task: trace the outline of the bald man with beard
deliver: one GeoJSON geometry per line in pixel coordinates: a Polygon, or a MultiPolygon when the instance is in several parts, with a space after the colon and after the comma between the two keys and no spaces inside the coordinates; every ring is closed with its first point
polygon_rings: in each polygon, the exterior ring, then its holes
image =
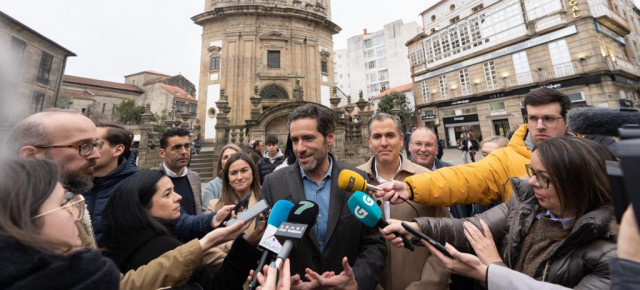
{"type": "MultiPolygon", "coordinates": [[[[61,182],[67,191],[77,194],[83,193],[93,188],[92,175],[96,161],[100,156],[99,151],[102,147],[103,143],[99,141],[95,124],[88,118],[74,111],[51,110],[31,115],[18,123],[9,134],[7,141],[12,148],[12,152],[22,158],[48,159],[57,162],[61,169],[61,182]]],[[[96,248],[96,242],[94,237],[89,214],[85,214],[79,224],[80,236],[85,247],[96,248]]]]}

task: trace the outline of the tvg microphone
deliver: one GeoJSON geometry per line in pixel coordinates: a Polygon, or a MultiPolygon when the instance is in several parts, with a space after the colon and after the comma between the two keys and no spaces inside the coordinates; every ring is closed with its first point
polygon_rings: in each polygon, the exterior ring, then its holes
{"type": "MultiPolygon", "coordinates": [[[[382,212],[373,199],[368,195],[361,191],[357,191],[352,194],[347,203],[348,207],[354,216],[361,222],[369,227],[376,227],[383,228],[389,225],[387,221],[381,218],[382,212]]],[[[404,247],[412,251],[416,248],[413,245],[405,236],[397,232],[392,233],[397,237],[401,237],[403,241],[404,247]]]]}

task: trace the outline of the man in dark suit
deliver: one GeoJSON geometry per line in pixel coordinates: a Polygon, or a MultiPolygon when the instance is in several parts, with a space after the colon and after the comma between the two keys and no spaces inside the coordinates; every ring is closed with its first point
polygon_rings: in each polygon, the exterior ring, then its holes
{"type": "Polygon", "coordinates": [[[298,250],[291,254],[291,273],[304,277],[305,272],[311,279],[307,281],[296,281],[293,286],[309,289],[333,288],[344,289],[375,289],[385,262],[386,247],[383,239],[376,229],[366,227],[351,214],[346,204],[352,194],[338,188],[337,180],[341,170],[346,169],[354,170],[364,176],[364,172],[338,162],[329,152],[329,146],[333,144],[334,138],[335,123],[332,112],[325,108],[315,104],[307,104],[297,108],[289,115],[288,124],[292,143],[297,162],[267,176],[263,184],[261,195],[272,205],[280,199],[290,199],[295,203],[304,200],[311,200],[318,204],[319,212],[316,225],[309,230],[307,235],[301,242],[298,250]],[[334,275],[329,272],[340,273],[334,275]]]}

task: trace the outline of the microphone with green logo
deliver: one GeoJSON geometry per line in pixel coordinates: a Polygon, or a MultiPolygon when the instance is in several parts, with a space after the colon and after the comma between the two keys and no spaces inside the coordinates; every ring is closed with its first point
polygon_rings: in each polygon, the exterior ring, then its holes
{"type": "MultiPolygon", "coordinates": [[[[355,191],[349,199],[347,203],[349,209],[354,216],[361,222],[367,226],[372,228],[375,227],[384,228],[390,224],[381,217],[382,213],[380,209],[376,204],[373,198],[361,191],[355,191]]],[[[403,241],[404,247],[412,251],[415,249],[414,245],[403,235],[397,232],[392,233],[397,237],[401,237],[403,241]]]]}

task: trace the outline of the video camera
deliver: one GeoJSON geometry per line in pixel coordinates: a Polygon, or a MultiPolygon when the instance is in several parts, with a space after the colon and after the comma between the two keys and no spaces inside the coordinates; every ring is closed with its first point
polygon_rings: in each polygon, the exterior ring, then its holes
{"type": "Polygon", "coordinates": [[[615,153],[619,158],[621,162],[607,161],[606,165],[610,183],[616,218],[619,223],[630,202],[636,214],[636,220],[640,226],[640,113],[637,109],[631,108],[610,109],[606,108],[575,108],[568,113],[568,124],[572,131],[580,134],[593,135],[616,136],[620,138],[620,142],[615,144],[615,153]]]}

